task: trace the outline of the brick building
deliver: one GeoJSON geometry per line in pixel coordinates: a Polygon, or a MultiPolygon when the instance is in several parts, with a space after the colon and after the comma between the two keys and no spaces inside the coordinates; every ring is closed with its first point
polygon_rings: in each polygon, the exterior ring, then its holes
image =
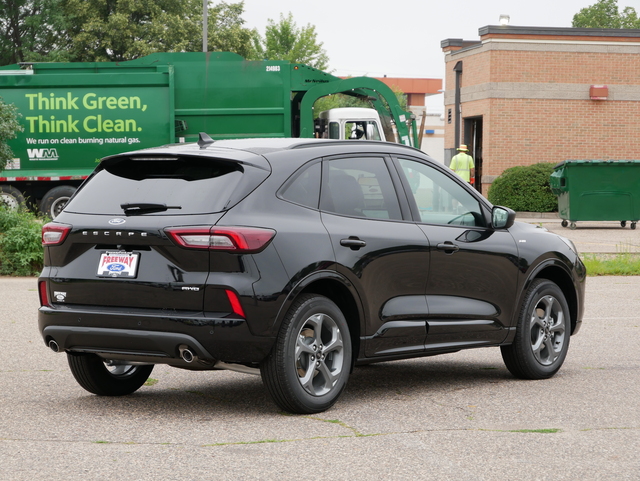
{"type": "Polygon", "coordinates": [[[445,93],[445,164],[449,161],[459,143],[469,144],[476,162],[476,186],[480,181],[485,195],[491,182],[508,167],[544,162],[558,162],[568,159],[640,159],[640,30],[520,27],[512,26],[487,26],[479,29],[480,41],[446,39],[440,44],[446,55],[445,93]]]}

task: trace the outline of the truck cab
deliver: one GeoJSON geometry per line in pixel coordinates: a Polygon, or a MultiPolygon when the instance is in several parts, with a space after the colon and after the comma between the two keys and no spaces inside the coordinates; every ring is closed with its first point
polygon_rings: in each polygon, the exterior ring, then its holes
{"type": "Polygon", "coordinates": [[[347,107],[348,108],[337,108],[321,112],[315,122],[316,133],[319,138],[359,140],[383,140],[383,130],[379,114],[375,109],[347,107]]]}

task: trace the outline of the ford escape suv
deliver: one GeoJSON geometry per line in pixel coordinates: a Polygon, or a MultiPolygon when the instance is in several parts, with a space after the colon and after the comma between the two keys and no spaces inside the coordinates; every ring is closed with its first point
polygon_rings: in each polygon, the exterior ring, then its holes
{"type": "Polygon", "coordinates": [[[156,363],[192,370],[229,369],[261,375],[266,388],[280,408],[295,413],[315,413],[331,408],[342,392],[355,365],[453,352],[469,348],[500,347],[506,367],[518,378],[541,379],[553,376],[565,360],[571,335],[579,330],[583,314],[585,269],[571,241],[543,229],[514,221],[514,211],[491,204],[455,174],[420,151],[397,144],[306,139],[257,139],[214,141],[202,134],[199,141],[105,157],[55,220],[43,227],[45,266],[39,279],[39,327],[46,344],[54,351],[66,353],[72,374],[84,389],[98,395],[127,395],[142,387],[156,363]]]}

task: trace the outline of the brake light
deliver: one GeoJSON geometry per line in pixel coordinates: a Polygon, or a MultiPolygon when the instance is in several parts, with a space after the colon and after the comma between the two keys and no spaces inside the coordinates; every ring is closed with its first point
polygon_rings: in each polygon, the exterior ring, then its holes
{"type": "Polygon", "coordinates": [[[41,306],[50,306],[51,304],[49,300],[48,294],[47,285],[46,281],[39,281],[38,286],[39,297],[41,306]]]}
{"type": "Polygon", "coordinates": [[[165,232],[179,245],[186,248],[205,249],[238,253],[254,253],[259,252],[265,248],[275,235],[275,231],[271,229],[250,227],[222,227],[215,226],[211,227],[178,227],[165,229],[165,232]]]}
{"type": "Polygon", "coordinates": [[[71,230],[72,226],[65,224],[52,222],[45,224],[42,228],[42,246],[50,246],[62,244],[71,230]]]}

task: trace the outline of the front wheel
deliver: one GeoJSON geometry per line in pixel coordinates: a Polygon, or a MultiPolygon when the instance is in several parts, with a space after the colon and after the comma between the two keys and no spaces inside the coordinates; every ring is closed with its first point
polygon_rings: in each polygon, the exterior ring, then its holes
{"type": "Polygon", "coordinates": [[[94,354],[75,354],[67,353],[68,361],[71,371],[77,382],[86,390],[94,394],[104,396],[119,396],[131,394],[140,388],[148,379],[153,369],[154,365],[135,365],[112,361],[107,361],[94,354]]]}
{"type": "Polygon", "coordinates": [[[501,346],[502,356],[506,366],[513,375],[522,379],[543,379],[552,377],[562,366],[568,351],[571,329],[569,308],[564,295],[559,287],[551,281],[544,279],[537,279],[531,285],[526,293],[518,321],[515,339],[511,345],[501,346]]]}
{"type": "Polygon", "coordinates": [[[289,412],[299,414],[310,414],[324,411],[334,404],[346,386],[351,365],[352,350],[348,326],[343,314],[334,302],[323,296],[309,294],[302,296],[292,305],[283,322],[273,350],[261,365],[261,373],[263,381],[272,397],[279,407],[289,412]]]}

